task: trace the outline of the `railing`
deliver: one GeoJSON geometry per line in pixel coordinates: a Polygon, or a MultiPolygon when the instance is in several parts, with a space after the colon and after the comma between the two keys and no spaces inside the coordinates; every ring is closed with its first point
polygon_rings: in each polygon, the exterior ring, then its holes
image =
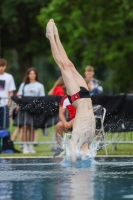
{"type": "MultiPolygon", "coordinates": [[[[122,133],[105,133],[105,137],[106,143],[107,145],[112,144],[133,144],[133,133],[131,132],[124,132],[122,133]]],[[[55,133],[54,125],[51,129],[50,127],[50,133],[51,137],[47,137],[51,139],[45,141],[45,137],[41,138],[43,137],[39,135],[39,137],[38,141],[29,141],[25,141],[26,135],[26,122],[27,114],[25,111],[24,122],[24,130],[23,135],[24,133],[23,141],[17,141],[19,140],[14,141],[14,144],[18,145],[23,144],[36,144],[45,145],[43,144],[50,145],[51,145],[56,142],[52,141],[52,138],[55,133]]],[[[13,109],[17,106],[16,105],[13,101],[10,106],[9,112],[10,122],[9,130],[11,134],[11,138],[13,133],[13,132],[15,128],[13,125],[12,114],[13,109]]],[[[33,127],[34,127],[33,121],[31,118],[31,137],[33,137],[34,131],[33,127]]],[[[3,124],[4,122],[3,127],[5,127],[6,121],[5,123],[6,115],[6,110],[4,106],[3,124]]],[[[7,102],[9,98],[0,98],[0,106],[2,106],[4,101],[7,102]]],[[[100,143],[105,143],[104,141],[100,141],[100,143]]],[[[18,118],[18,125],[19,123],[19,119],[20,121],[19,117],[18,118]]],[[[19,116],[19,109],[18,111],[18,116],[19,116]]],[[[29,139],[31,140],[31,138],[29,139]]]]}
{"type": "MultiPolygon", "coordinates": [[[[14,140],[14,144],[18,145],[23,144],[42,144],[40,145],[46,144],[50,144],[54,143],[51,138],[51,141],[41,141],[43,140],[39,138],[39,140],[35,142],[33,141],[26,141],[25,142],[26,138],[26,125],[27,117],[28,117],[26,112],[23,112],[24,116],[24,124],[23,129],[24,129],[23,133],[24,135],[23,139],[24,141],[17,141],[19,140],[15,141],[14,140]]],[[[9,129],[11,136],[10,134],[11,138],[12,138],[14,130],[15,130],[15,128],[19,127],[20,118],[19,117],[20,111],[18,108],[17,115],[17,126],[13,126],[13,122],[12,115],[13,111],[16,107],[17,105],[12,100],[12,102],[9,108],[9,126],[8,131],[9,129]]],[[[6,129],[6,106],[3,105],[3,103],[7,103],[7,101],[11,98],[4,97],[2,98],[0,98],[0,107],[3,107],[4,111],[3,120],[3,129],[6,129]]],[[[29,120],[27,120],[31,122],[32,123],[28,125],[30,125],[31,137],[33,137],[34,132],[34,128],[33,128],[34,126],[32,118],[29,120]]],[[[51,131],[54,135],[54,126],[51,130],[51,131]]],[[[41,131],[44,132],[44,131],[45,130],[41,131]]],[[[29,138],[30,140],[32,139],[30,138],[29,138]]],[[[43,133],[42,134],[43,136],[43,133]]]]}

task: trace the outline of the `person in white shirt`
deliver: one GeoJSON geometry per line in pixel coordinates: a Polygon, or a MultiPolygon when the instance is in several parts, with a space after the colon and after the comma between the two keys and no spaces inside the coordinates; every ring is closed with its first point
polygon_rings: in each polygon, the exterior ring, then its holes
{"type": "MultiPolygon", "coordinates": [[[[29,68],[26,73],[23,83],[21,83],[21,84],[18,91],[18,95],[21,96],[30,96],[36,97],[41,96],[45,96],[45,93],[43,84],[40,83],[39,80],[38,74],[35,68],[29,68]]],[[[38,132],[38,130],[34,128],[34,124],[31,126],[27,124],[21,128],[23,129],[22,134],[22,139],[23,141],[27,141],[27,134],[29,131],[29,141],[34,142],[32,141],[37,142],[38,132]]],[[[23,146],[23,152],[24,154],[31,153],[35,153],[35,151],[32,144],[29,145],[25,144],[23,146]]],[[[32,118],[31,121],[32,123],[32,118]]]]}
{"type": "Polygon", "coordinates": [[[6,60],[1,58],[0,59],[0,129],[7,129],[9,126],[9,107],[11,103],[11,99],[9,98],[13,95],[13,91],[17,89],[16,88],[13,76],[10,74],[5,72],[7,64],[6,60]]]}

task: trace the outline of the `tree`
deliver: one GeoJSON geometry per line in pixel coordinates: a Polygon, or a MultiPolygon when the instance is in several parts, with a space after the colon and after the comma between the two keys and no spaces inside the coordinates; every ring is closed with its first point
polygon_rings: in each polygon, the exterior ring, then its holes
{"type": "Polygon", "coordinates": [[[54,0],[49,3],[48,7],[42,8],[38,17],[39,22],[45,30],[45,25],[50,18],[54,18],[55,21],[59,29],[60,35],[66,50],[69,56],[76,66],[80,67],[80,72],[84,72],[83,71],[84,66],[90,64],[94,66],[99,69],[98,72],[105,76],[106,83],[111,87],[115,87],[117,90],[117,92],[130,92],[133,88],[132,70],[133,68],[133,25],[133,1],[125,0],[115,0],[111,1],[103,0],[90,1],[86,0],[82,1],[83,0],[59,0],[54,0]],[[101,73],[100,68],[102,71],[101,73]]]}
{"type": "Polygon", "coordinates": [[[45,7],[51,1],[47,0],[44,1],[40,0],[36,0],[38,1],[32,0],[1,0],[1,12],[0,19],[1,41],[1,50],[0,55],[5,58],[6,56],[9,61],[11,59],[8,57],[14,57],[8,53],[12,50],[12,51],[15,55],[19,66],[18,73],[14,73],[16,72],[14,68],[12,66],[12,71],[17,78],[18,75],[19,83],[20,83],[27,69],[28,68],[33,66],[34,60],[38,60],[35,58],[40,57],[39,59],[45,58],[43,72],[40,73],[44,73],[44,77],[49,77],[53,76],[52,71],[54,67],[53,64],[47,71],[49,62],[48,59],[49,54],[50,56],[50,51],[46,37],[36,18],[39,13],[41,7],[45,7]],[[49,70],[49,75],[48,73],[49,70]]]}

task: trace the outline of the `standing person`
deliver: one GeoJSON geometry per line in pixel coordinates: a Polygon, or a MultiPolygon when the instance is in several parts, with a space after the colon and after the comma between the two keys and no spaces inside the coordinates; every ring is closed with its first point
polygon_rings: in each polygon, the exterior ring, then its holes
{"type": "Polygon", "coordinates": [[[84,75],[85,73],[85,80],[87,84],[88,88],[90,92],[91,97],[93,95],[99,94],[103,92],[103,89],[100,83],[100,81],[97,81],[99,80],[93,78],[94,74],[95,74],[94,69],[92,66],[87,66],[85,69],[84,75]]]}
{"type": "Polygon", "coordinates": [[[58,78],[53,87],[48,93],[48,95],[63,96],[65,95],[65,89],[64,91],[65,86],[62,76],[58,78]]]}
{"type": "MultiPolygon", "coordinates": [[[[20,86],[18,91],[18,95],[21,96],[31,96],[35,97],[40,96],[45,96],[44,87],[39,81],[38,73],[37,72],[35,68],[29,68],[27,71],[23,82],[20,86]]],[[[37,140],[38,132],[37,128],[36,130],[32,127],[28,125],[27,124],[25,128],[23,125],[23,141],[27,141],[27,132],[29,132],[29,141],[33,141],[37,140]],[[24,131],[25,129],[26,134],[25,136],[24,131]]],[[[35,153],[35,151],[32,144],[29,145],[29,148],[27,144],[24,144],[23,147],[23,152],[24,154],[29,153],[35,153]]]]}
{"type": "Polygon", "coordinates": [[[59,66],[64,82],[69,94],[68,96],[70,103],[74,103],[73,104],[76,108],[76,115],[74,121],[72,134],[69,145],[71,161],[75,163],[77,158],[76,153],[76,149],[81,150],[82,146],[87,142],[90,144],[92,141],[94,137],[95,131],[95,119],[92,107],[92,104],[89,91],[84,79],[83,78],[77,71],[75,67],[72,62],[68,59],[67,55],[62,45],[59,37],[58,30],[52,18],[48,23],[46,29],[46,36],[50,41],[51,49],[53,57],[58,66],[59,66]]]}
{"type": "Polygon", "coordinates": [[[13,96],[13,91],[16,90],[16,86],[15,85],[13,76],[10,74],[5,72],[7,64],[6,60],[5,60],[1,58],[0,59],[0,129],[7,129],[9,126],[9,107],[11,103],[10,97],[13,96]]]}

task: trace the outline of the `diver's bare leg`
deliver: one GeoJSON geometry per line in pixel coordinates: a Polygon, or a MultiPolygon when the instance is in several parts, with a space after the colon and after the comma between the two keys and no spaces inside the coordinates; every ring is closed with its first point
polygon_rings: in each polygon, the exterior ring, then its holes
{"type": "Polygon", "coordinates": [[[58,49],[57,45],[55,41],[53,30],[53,26],[54,24],[53,20],[50,20],[47,25],[46,32],[46,37],[48,37],[50,41],[51,48],[53,57],[55,61],[59,67],[61,71],[65,85],[68,90],[70,94],[71,95],[72,95],[78,91],[79,91],[79,87],[73,76],[73,74],[70,68],[69,66],[68,68],[68,63],[66,63],[66,60],[62,56],[59,50],[58,49]]]}
{"type": "Polygon", "coordinates": [[[86,88],[87,90],[88,88],[84,79],[83,78],[78,72],[73,64],[69,59],[63,46],[62,45],[62,44],[60,40],[59,33],[58,35],[58,30],[55,24],[54,25],[54,31],[55,41],[58,49],[64,61],[66,62],[67,66],[69,66],[71,68],[73,75],[73,76],[75,80],[79,86],[79,87],[81,86],[86,88]]]}
{"type": "Polygon", "coordinates": [[[59,52],[55,42],[53,31],[53,25],[54,23],[52,19],[50,20],[49,21],[46,28],[46,36],[50,41],[51,49],[53,57],[58,66],[61,68],[61,67],[63,64],[63,60],[60,54],[60,52],[59,52]]]}

